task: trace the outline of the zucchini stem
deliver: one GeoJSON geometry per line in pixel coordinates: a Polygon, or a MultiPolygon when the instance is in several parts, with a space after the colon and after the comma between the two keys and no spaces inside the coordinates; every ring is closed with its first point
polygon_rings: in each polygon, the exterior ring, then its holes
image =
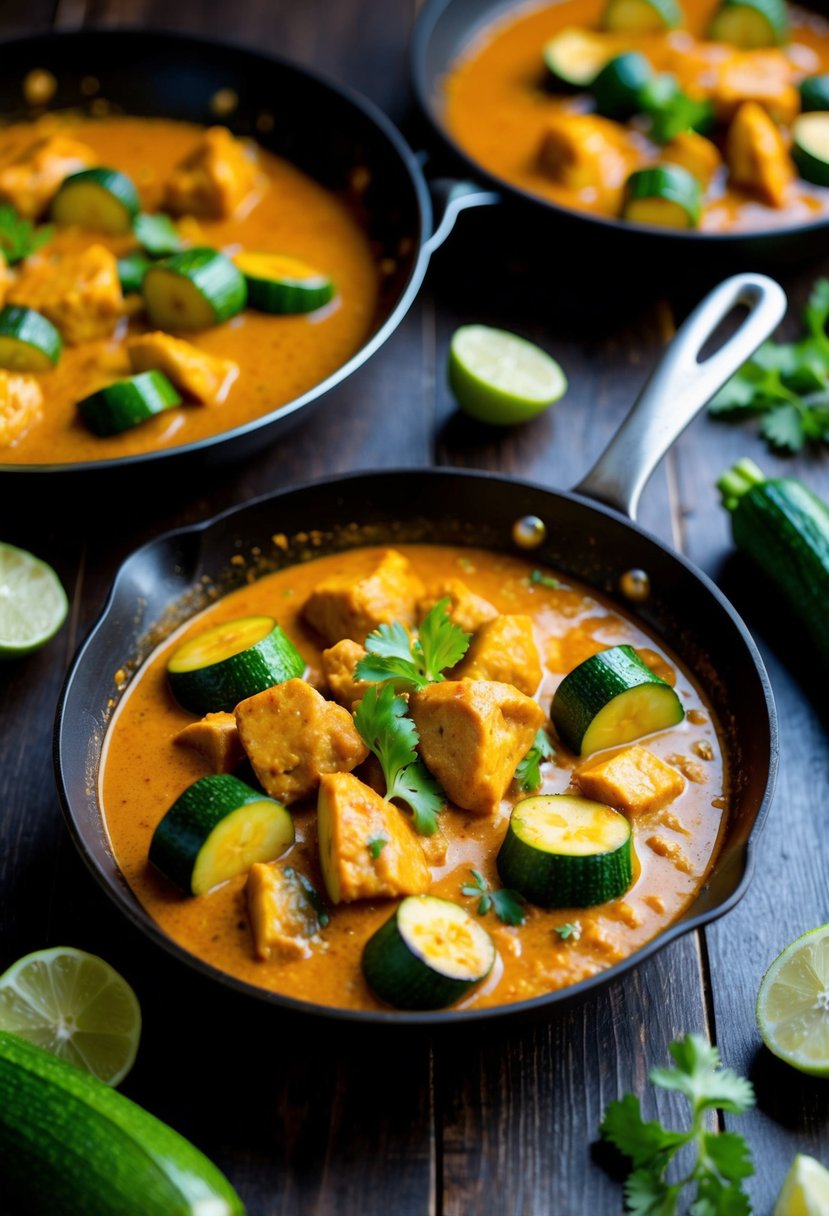
{"type": "Polygon", "coordinates": [[[741,498],[754,486],[759,485],[767,480],[761,469],[751,460],[746,457],[737,462],[718,479],[716,485],[721,494],[724,507],[732,512],[737,506],[741,498]]]}

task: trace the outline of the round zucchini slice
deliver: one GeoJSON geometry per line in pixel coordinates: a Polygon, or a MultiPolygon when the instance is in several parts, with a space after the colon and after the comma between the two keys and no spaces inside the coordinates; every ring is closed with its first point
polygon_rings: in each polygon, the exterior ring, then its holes
{"type": "Polygon", "coordinates": [[[544,908],[588,907],[617,898],[627,890],[632,880],[632,848],[630,823],[621,813],[603,804],[576,796],[557,794],[538,796],[522,800],[515,805],[504,840],[496,860],[499,876],[505,885],[520,892],[530,902],[544,908]]]}
{"type": "Polygon", "coordinates": [[[641,737],[677,725],[685,716],[678,694],[639,658],[632,646],[626,644],[609,648],[588,658],[565,676],[555,693],[551,709],[551,717],[563,742],[576,754],[587,755],[603,749],[624,744],[641,737]]]}
{"type": "Polygon", "coordinates": [[[279,625],[269,616],[251,616],[221,623],[181,644],[173,653],[167,665],[169,685],[174,696],[181,706],[198,714],[222,711],[231,712],[239,702],[277,684],[302,675],[305,669],[305,661],[279,625]]]}
{"type": "Polygon", "coordinates": [[[62,342],[59,332],[46,317],[34,310],[25,307],[7,306],[0,311],[0,368],[19,372],[45,372],[58,363],[62,350],[62,342]]]}
{"type": "Polygon", "coordinates": [[[293,844],[295,836],[292,818],[284,806],[228,774],[216,774],[199,779],[185,790],[167,811],[155,829],[149,849],[149,862],[185,894],[201,896],[240,874],[247,872],[254,863],[274,861],[293,844]]]}
{"type": "Polygon", "coordinates": [[[182,404],[182,399],[167,377],[161,371],[151,370],[114,383],[79,401],[77,407],[84,424],[97,436],[106,437],[128,430],[167,410],[182,404]]]}
{"type": "Polygon", "coordinates": [[[103,167],[97,167],[72,174],[64,180],[51,205],[51,218],[60,225],[73,226],[117,235],[130,233],[134,217],[139,213],[140,201],[136,188],[131,179],[121,172],[103,167]]]}
{"type": "Polygon", "coordinates": [[[829,112],[821,111],[814,111],[798,116],[792,127],[792,155],[799,172],[805,180],[821,186],[829,186],[829,112]]]}
{"type": "Polygon", "coordinates": [[[414,1010],[443,1008],[458,1000],[489,974],[495,961],[496,951],[489,934],[472,915],[455,903],[429,895],[405,897],[392,916],[365,944],[362,959],[363,972],[369,987],[383,1001],[397,1008],[414,1010]]]}
{"type": "Polygon", "coordinates": [[[677,0],[608,0],[602,19],[603,27],[608,30],[636,34],[658,33],[662,31],[679,27],[683,21],[683,12],[677,0]]]}
{"type": "Polygon", "coordinates": [[[756,49],[784,44],[788,37],[788,20],[785,0],[724,0],[709,26],[708,36],[711,40],[723,42],[745,49],[756,49]]]}
{"type": "Polygon", "coordinates": [[[594,79],[591,89],[598,113],[608,118],[623,121],[640,111],[642,106],[641,100],[643,91],[652,78],[653,71],[648,60],[639,52],[631,51],[620,54],[609,60],[594,79]]]}
{"type": "Polygon", "coordinates": [[[142,288],[144,276],[152,264],[151,260],[139,252],[133,252],[117,260],[117,268],[121,289],[124,294],[140,293],[142,288]]]}
{"type": "Polygon", "coordinates": [[[152,325],[166,331],[205,329],[219,324],[238,314],[245,306],[247,298],[246,280],[238,267],[228,258],[216,250],[202,247],[181,252],[153,264],[144,275],[142,288],[146,309],[152,325]]]}
{"type": "Polygon", "coordinates": [[[311,312],[328,303],[334,297],[334,285],[331,279],[299,259],[284,255],[252,252],[244,252],[235,256],[234,261],[245,277],[250,307],[269,314],[297,314],[311,312]]]}
{"type": "Polygon", "coordinates": [[[690,229],[699,226],[702,208],[702,192],[700,184],[690,172],[680,165],[667,164],[653,166],[636,171],[628,178],[622,212],[623,218],[631,222],[671,228],[690,229]]]}
{"type": "Polygon", "coordinates": [[[551,78],[559,85],[575,89],[588,89],[610,56],[605,38],[593,31],[574,27],[566,27],[544,45],[542,54],[545,65],[551,78]]]}
{"type": "Polygon", "coordinates": [[[800,84],[801,112],[829,111],[829,74],[806,77],[800,84]]]}

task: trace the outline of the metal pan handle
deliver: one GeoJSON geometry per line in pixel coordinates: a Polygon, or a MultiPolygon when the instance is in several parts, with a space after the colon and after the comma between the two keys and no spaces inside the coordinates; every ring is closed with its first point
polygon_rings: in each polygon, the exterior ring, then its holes
{"type": "Polygon", "coordinates": [[[437,220],[433,233],[424,243],[424,250],[428,257],[445,241],[453,228],[458,215],[463,211],[475,207],[496,205],[502,202],[501,195],[472,181],[465,181],[452,178],[438,178],[427,182],[437,220]]]}
{"type": "Polygon", "coordinates": [[[658,463],[693,418],[779,324],[786,312],[787,300],[782,288],[773,280],[760,274],[742,273],[725,280],[706,296],[679,328],[617,433],[587,475],[573,488],[577,492],[611,506],[635,520],[640,494],[658,463]],[[730,311],[741,304],[750,310],[737,329],[715,353],[700,363],[698,353],[730,311]]]}

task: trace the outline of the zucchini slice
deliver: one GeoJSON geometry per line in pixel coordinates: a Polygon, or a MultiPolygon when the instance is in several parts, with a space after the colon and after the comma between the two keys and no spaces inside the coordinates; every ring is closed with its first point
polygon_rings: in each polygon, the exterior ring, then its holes
{"type": "Polygon", "coordinates": [[[117,260],[117,268],[121,289],[124,294],[141,293],[144,276],[152,264],[151,260],[139,252],[133,252],[117,260]]]}
{"type": "Polygon", "coordinates": [[[363,972],[369,987],[383,1001],[397,1008],[417,1010],[442,1008],[455,1002],[489,974],[495,961],[495,947],[488,933],[472,915],[455,903],[428,894],[405,898],[392,916],[365,944],[362,959],[363,972]]]}
{"type": "Polygon", "coordinates": [[[153,257],[169,256],[182,250],[184,246],[182,239],[172,219],[164,213],[148,214],[142,213],[135,216],[132,227],[135,236],[144,251],[153,257]]]}
{"type": "Polygon", "coordinates": [[[8,1188],[26,1212],[59,1213],[63,1216],[88,1216],[92,1213],[135,1216],[244,1216],[244,1204],[226,1178],[193,1144],[131,1100],[93,1076],[13,1034],[0,1031],[0,1152],[3,1158],[4,1208],[13,1201],[8,1188]]]}
{"type": "Polygon", "coordinates": [[[551,717],[563,742],[576,754],[587,755],[602,749],[620,745],[678,724],[685,716],[678,694],[639,658],[632,646],[626,644],[609,648],[588,658],[565,676],[555,693],[551,709],[551,717]]]}
{"type": "Polygon", "coordinates": [[[153,326],[168,331],[205,329],[219,324],[238,314],[245,306],[247,298],[246,281],[238,267],[227,257],[213,249],[201,247],[175,254],[152,265],[143,277],[142,290],[148,315],[153,326]]]}
{"type": "Polygon", "coordinates": [[[628,178],[622,212],[623,218],[631,222],[671,228],[690,229],[699,226],[702,209],[702,193],[700,183],[689,171],[678,165],[667,164],[653,166],[636,171],[628,178]]]}
{"type": "Polygon", "coordinates": [[[182,707],[200,715],[219,711],[232,712],[239,702],[277,684],[303,675],[305,661],[279,625],[269,616],[251,616],[220,623],[181,644],[173,653],[166,666],[171,692],[182,707]]]}
{"type": "Polygon", "coordinates": [[[244,252],[234,256],[234,262],[245,277],[250,307],[269,314],[299,314],[313,311],[328,303],[334,297],[334,284],[330,278],[298,259],[284,255],[253,252],[244,252]]]}
{"type": "Polygon", "coordinates": [[[553,81],[568,88],[588,89],[610,57],[607,43],[601,35],[589,30],[573,27],[568,27],[562,30],[544,45],[542,55],[547,70],[553,81]]]}
{"type": "Polygon", "coordinates": [[[251,868],[254,863],[277,860],[293,843],[295,837],[293,820],[284,806],[231,775],[217,774],[201,778],[187,788],[170,807],[155,829],[149,849],[149,862],[185,894],[200,896],[251,868]]]}
{"type": "Polygon", "coordinates": [[[800,84],[799,88],[802,112],[823,111],[829,111],[829,74],[806,77],[800,84]]]}
{"type": "Polygon", "coordinates": [[[637,34],[655,33],[679,27],[683,21],[683,12],[677,0],[608,0],[602,18],[602,26],[607,30],[637,34]]]}
{"type": "Polygon", "coordinates": [[[708,36],[711,40],[723,42],[745,49],[755,49],[783,44],[788,38],[788,20],[785,0],[723,0],[708,29],[708,36]]]}
{"type": "Polygon", "coordinates": [[[17,372],[45,372],[58,363],[62,350],[62,342],[59,332],[46,317],[34,310],[25,307],[7,306],[0,311],[0,367],[17,372]]]}
{"type": "Polygon", "coordinates": [[[140,202],[136,188],[131,179],[121,172],[103,167],[96,167],[73,174],[64,179],[51,205],[51,218],[60,225],[74,226],[116,235],[128,233],[139,210],[140,202]]]}
{"type": "Polygon", "coordinates": [[[821,186],[829,186],[829,112],[816,110],[799,116],[792,125],[792,155],[801,177],[808,181],[821,186]]]}
{"type": "Polygon", "coordinates": [[[591,86],[597,112],[605,117],[622,122],[641,110],[643,90],[653,77],[653,71],[648,60],[640,52],[630,51],[616,56],[609,60],[596,76],[591,86]]]}
{"type": "Polygon", "coordinates": [[[632,880],[632,848],[630,823],[621,813],[603,804],[576,795],[538,795],[515,804],[504,840],[496,860],[499,875],[504,885],[518,891],[530,902],[544,908],[588,907],[617,898],[627,890],[632,880]]]}
{"type": "Polygon", "coordinates": [[[82,420],[92,432],[100,437],[111,436],[132,428],[169,409],[182,404],[182,399],[167,377],[161,372],[153,370],[115,382],[79,401],[77,407],[82,420]]]}

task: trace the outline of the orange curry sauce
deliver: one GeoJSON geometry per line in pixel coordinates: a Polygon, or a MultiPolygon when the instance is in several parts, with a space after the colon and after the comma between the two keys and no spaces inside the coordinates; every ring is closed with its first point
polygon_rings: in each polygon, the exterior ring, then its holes
{"type": "MultiPolygon", "coordinates": [[[[464,151],[496,177],[561,206],[611,216],[617,215],[616,195],[589,188],[573,190],[546,176],[539,167],[538,154],[549,116],[562,112],[582,113],[592,109],[588,93],[570,94],[546,86],[542,50],[546,42],[568,26],[598,31],[606,0],[561,0],[557,3],[520,5],[489,25],[474,39],[444,81],[443,110],[447,131],[464,151]]],[[[735,50],[720,43],[704,42],[703,35],[720,0],[680,0],[685,20],[684,28],[658,35],[612,35],[617,54],[627,50],[642,50],[656,71],[672,72],[689,95],[706,95],[713,71],[735,50]]],[[[811,222],[829,214],[829,191],[796,178],[788,189],[785,207],[771,206],[728,184],[726,167],[720,166],[706,194],[700,228],[714,232],[757,229],[811,222]]],[[[829,21],[803,9],[789,5],[790,41],[783,50],[790,64],[793,84],[808,75],[829,72],[829,21]]],[[[629,158],[629,172],[656,161],[660,151],[633,124],[620,128],[629,158]]]]}
{"type": "MultiPolygon", "coordinates": [[[[152,329],[139,312],[132,320],[124,318],[110,339],[65,346],[57,368],[39,376],[45,399],[44,418],[10,446],[0,447],[0,464],[62,463],[116,458],[191,443],[251,421],[307,392],[348,360],[368,338],[376,318],[378,276],[367,237],[343,202],[290,164],[259,147],[258,161],[267,181],[255,205],[230,218],[218,220],[184,217],[176,221],[180,232],[190,245],[208,245],[231,255],[242,250],[287,254],[308,263],[333,279],[337,295],[327,306],[310,314],[274,316],[248,309],[213,329],[179,335],[205,352],[235,361],[241,370],[222,405],[185,404],[113,437],[97,438],[77,418],[77,400],[132,372],[123,342],[126,335],[152,329]]],[[[172,120],[125,117],[82,119],[51,115],[34,124],[19,124],[0,129],[0,164],[47,131],[79,140],[98,154],[100,164],[126,173],[137,186],[143,211],[161,211],[164,184],[175,166],[197,145],[204,127],[172,120]]],[[[93,244],[105,244],[120,256],[136,247],[133,239],[74,229],[59,230],[44,252],[78,252],[93,244]]]]}
{"type": "MultiPolygon", "coordinates": [[[[569,581],[554,589],[530,582],[533,564],[524,559],[479,549],[424,545],[399,545],[427,586],[453,576],[505,613],[530,614],[544,673],[537,698],[546,710],[563,675],[598,649],[630,642],[658,672],[673,680],[687,714],[683,724],[645,740],[645,746],[686,773],[684,792],[663,810],[634,820],[635,880],[622,898],[593,909],[542,910],[528,905],[524,926],[503,926],[491,911],[483,920],[497,947],[497,962],[490,976],[461,1003],[467,1008],[521,1001],[577,982],[626,957],[675,920],[692,901],[713,862],[725,816],[727,779],[718,731],[694,681],[658,643],[615,606],[569,581]],[[582,936],[563,941],[555,929],[578,921],[582,936]]],[[[322,644],[299,616],[305,599],[321,580],[336,573],[361,578],[371,567],[379,550],[366,547],[293,566],[235,590],[194,618],[156,650],[134,678],[117,709],[106,739],[100,777],[101,802],[114,856],[136,896],[161,928],[184,948],[216,968],[260,987],[322,1005],[366,1009],[381,1008],[363,980],[360,962],[365,940],[393,913],[395,900],[337,905],[309,959],[257,961],[247,919],[243,875],[201,898],[183,897],[147,864],[151,833],[170,805],[190,783],[207,773],[200,755],[173,743],[174,735],[195,718],[177,706],[168,690],[165,667],[173,646],[218,622],[260,612],[275,617],[297,645],[312,670],[318,670],[322,644]]],[[[432,869],[432,892],[474,910],[476,901],[459,893],[474,867],[495,887],[501,886],[494,863],[514,802],[521,796],[514,782],[496,815],[483,817],[448,807],[440,815],[440,826],[450,842],[446,864],[432,869]]],[[[298,841],[283,859],[306,874],[320,892],[325,892],[318,864],[314,805],[293,806],[298,841]]],[[[570,786],[576,759],[559,747],[556,759],[543,767],[543,793],[565,792],[570,786]]]]}

